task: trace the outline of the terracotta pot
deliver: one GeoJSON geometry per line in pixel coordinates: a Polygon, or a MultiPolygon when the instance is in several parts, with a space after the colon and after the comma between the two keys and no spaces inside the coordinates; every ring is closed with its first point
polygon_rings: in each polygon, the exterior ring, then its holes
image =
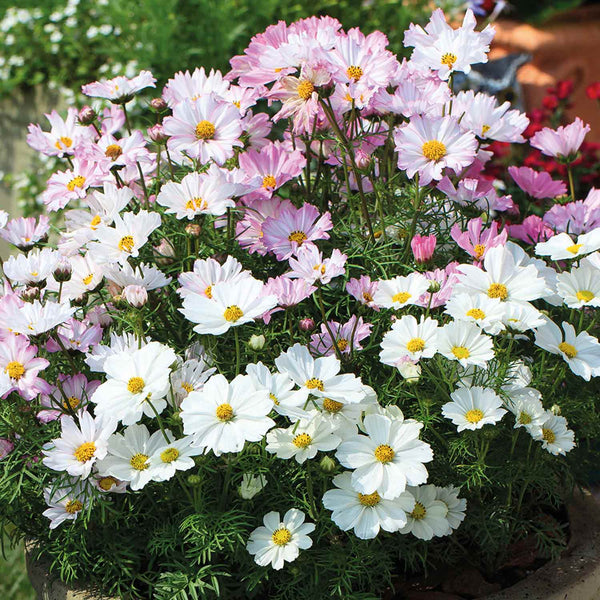
{"type": "Polygon", "coordinates": [[[572,120],[576,115],[592,125],[592,130],[586,140],[600,142],[600,110],[597,102],[586,98],[585,87],[590,83],[600,80],[600,62],[597,55],[600,44],[600,5],[591,5],[574,10],[553,19],[542,25],[537,26],[501,19],[496,24],[496,34],[489,58],[499,58],[512,52],[527,52],[533,56],[532,61],[519,70],[518,79],[522,86],[526,109],[539,108],[548,87],[555,85],[557,81],[570,79],[574,81],[573,107],[567,116],[572,120]]]}
{"type": "MultiPolygon", "coordinates": [[[[589,491],[576,494],[568,508],[570,527],[570,539],[567,550],[559,560],[547,563],[530,576],[517,584],[500,592],[487,596],[480,600],[600,600],[600,504],[589,491]]],[[[83,589],[68,587],[57,579],[50,580],[48,562],[32,560],[33,544],[29,543],[26,547],[27,570],[32,584],[37,594],[38,600],[105,600],[118,600],[91,594],[83,589]]],[[[448,598],[447,593],[440,596],[448,598]]]]}

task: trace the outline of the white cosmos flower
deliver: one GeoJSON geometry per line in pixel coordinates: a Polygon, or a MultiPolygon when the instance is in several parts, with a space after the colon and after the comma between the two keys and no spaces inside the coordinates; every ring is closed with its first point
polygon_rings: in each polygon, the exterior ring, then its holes
{"type": "Polygon", "coordinates": [[[146,426],[142,424],[135,424],[128,427],[121,433],[115,433],[108,439],[108,455],[96,464],[99,474],[112,476],[120,480],[129,482],[131,489],[135,491],[141,489],[154,478],[154,472],[151,468],[150,455],[148,448],[150,434],[146,426]]]}
{"type": "Polygon", "coordinates": [[[26,302],[20,307],[14,303],[8,304],[2,316],[6,324],[6,328],[10,328],[11,332],[22,334],[28,336],[34,336],[51,330],[68,320],[76,310],[76,307],[72,307],[65,303],[60,303],[47,301],[43,304],[36,300],[32,302],[26,302]]]}
{"type": "Polygon", "coordinates": [[[481,429],[486,424],[494,424],[502,419],[507,411],[502,408],[503,401],[491,388],[476,387],[460,387],[451,394],[452,401],[442,406],[442,414],[457,426],[457,431],[481,429]]]}
{"type": "Polygon", "coordinates": [[[130,333],[116,334],[113,330],[110,334],[110,345],[98,344],[92,348],[90,352],[86,354],[85,361],[92,371],[100,372],[104,372],[104,364],[107,358],[122,352],[131,353],[148,344],[145,340],[139,340],[135,334],[130,333]]]}
{"type": "Polygon", "coordinates": [[[445,536],[451,533],[451,527],[448,518],[449,507],[445,502],[437,499],[437,490],[435,485],[423,485],[418,487],[409,487],[408,490],[413,496],[415,500],[415,505],[413,510],[407,516],[407,525],[400,530],[400,533],[406,534],[411,533],[416,537],[423,540],[429,540],[434,537],[440,537],[445,536]]]}
{"type": "Polygon", "coordinates": [[[255,475],[251,473],[244,473],[242,477],[242,481],[238,489],[240,496],[246,500],[250,500],[259,493],[268,484],[265,476],[261,474],[255,475]]]}
{"type": "Polygon", "coordinates": [[[164,430],[169,442],[160,430],[151,435],[146,448],[147,454],[149,455],[150,467],[155,481],[166,481],[172,478],[178,470],[184,471],[193,468],[195,464],[192,457],[201,453],[201,450],[192,446],[192,438],[188,436],[176,440],[169,430],[164,430]]]}
{"type": "Polygon", "coordinates": [[[454,321],[441,327],[438,337],[438,352],[450,360],[456,360],[464,367],[471,365],[486,368],[487,362],[494,357],[493,343],[490,337],[482,333],[479,327],[474,323],[463,321],[454,321]]]}
{"type": "Polygon", "coordinates": [[[124,288],[128,286],[139,286],[149,291],[163,287],[167,285],[171,282],[171,278],[166,276],[157,268],[149,264],[141,263],[134,268],[127,262],[121,265],[114,264],[105,267],[105,277],[119,286],[124,288]]]}
{"type": "Polygon", "coordinates": [[[183,308],[179,309],[188,320],[196,324],[194,331],[201,334],[221,335],[232,327],[241,325],[252,321],[277,305],[277,295],[263,295],[264,282],[248,277],[239,280],[219,283],[213,286],[211,290],[211,298],[194,294],[184,297],[183,308]]]}
{"type": "Polygon", "coordinates": [[[474,323],[487,333],[495,335],[505,328],[502,322],[506,309],[506,305],[498,298],[491,298],[485,294],[472,294],[462,293],[454,295],[447,301],[445,313],[449,314],[455,321],[468,321],[474,323]]]}
{"type": "Polygon", "coordinates": [[[575,447],[574,432],[567,427],[567,422],[564,417],[555,415],[551,411],[546,411],[540,429],[537,433],[532,432],[532,437],[537,440],[542,442],[542,447],[554,455],[563,455],[570,451],[575,447]]]}
{"type": "Polygon", "coordinates": [[[137,213],[127,212],[122,216],[116,215],[112,227],[101,225],[96,229],[97,241],[88,243],[88,250],[97,263],[113,263],[118,262],[124,265],[130,257],[138,257],[140,248],[146,244],[151,233],[161,225],[161,218],[158,213],[141,210],[137,213]]]}
{"type": "Polygon", "coordinates": [[[564,272],[557,275],[557,291],[568,307],[573,308],[579,308],[586,306],[600,307],[600,271],[591,264],[590,261],[583,259],[579,267],[572,268],[571,272],[564,272]]]}
{"type": "Polygon", "coordinates": [[[3,264],[3,269],[6,277],[14,283],[32,284],[42,282],[49,278],[58,265],[61,258],[60,252],[47,248],[39,249],[36,248],[28,252],[28,254],[19,254],[15,256],[10,256],[3,264]]]}
{"type": "Polygon", "coordinates": [[[180,406],[181,402],[187,395],[193,391],[201,391],[208,378],[216,372],[216,367],[209,367],[202,356],[197,359],[189,359],[180,363],[178,367],[171,373],[171,388],[170,392],[174,405],[180,406]]]}
{"type": "MultiPolygon", "coordinates": [[[[102,266],[98,265],[87,252],[84,256],[76,255],[69,258],[71,269],[71,278],[67,281],[63,283],[61,299],[76,299],[84,294],[93,290],[101,284],[104,274],[102,266]]],[[[59,287],[58,283],[54,283],[53,289],[58,291],[59,287]]]]}
{"type": "Polygon", "coordinates": [[[507,393],[527,387],[531,383],[533,376],[530,368],[525,363],[523,360],[518,359],[509,363],[509,367],[505,374],[502,389],[507,393]]]}
{"type": "Polygon", "coordinates": [[[407,305],[417,304],[419,299],[429,288],[430,282],[424,275],[415,272],[405,276],[398,276],[390,280],[382,280],[378,282],[377,289],[373,297],[373,301],[376,306],[380,307],[397,309],[407,305]]]}
{"type": "Polygon", "coordinates": [[[428,474],[424,464],[434,459],[430,445],[418,439],[423,424],[415,421],[405,421],[401,418],[392,419],[383,415],[369,414],[364,417],[363,427],[367,435],[358,435],[352,440],[344,441],[337,450],[336,457],[343,466],[354,470],[352,474],[352,483],[355,489],[364,494],[378,493],[382,498],[391,499],[398,497],[405,490],[407,485],[417,485],[426,481],[428,474]]]}
{"type": "Polygon", "coordinates": [[[289,417],[293,421],[307,416],[306,411],[302,408],[306,403],[308,396],[308,391],[305,387],[298,390],[293,389],[295,385],[292,379],[286,373],[273,373],[261,362],[254,364],[248,364],[246,368],[246,373],[250,376],[255,387],[260,388],[267,389],[270,397],[273,402],[273,409],[279,414],[289,417]]]}
{"type": "Polygon", "coordinates": [[[381,529],[390,532],[396,532],[407,524],[407,512],[411,512],[415,505],[414,497],[406,491],[393,499],[384,499],[376,492],[367,495],[356,491],[352,485],[352,474],[347,471],[334,477],[333,482],[337,489],[330,489],[323,495],[323,504],[325,508],[332,511],[331,519],[343,531],[353,530],[357,537],[361,539],[371,539],[377,536],[381,529]]]}
{"type": "Polygon", "coordinates": [[[380,361],[385,364],[393,366],[398,366],[404,362],[407,357],[414,363],[422,358],[431,358],[437,351],[438,322],[434,319],[421,317],[419,322],[413,315],[404,315],[393,323],[391,329],[385,334],[381,343],[380,361]]]}
{"type": "Polygon", "coordinates": [[[535,249],[536,254],[542,256],[549,256],[551,260],[557,260],[572,259],[594,252],[600,248],[600,228],[597,228],[587,233],[579,235],[575,242],[570,235],[564,232],[555,235],[546,241],[536,244],[535,249]]]}
{"type": "Polygon", "coordinates": [[[535,344],[546,351],[562,356],[569,366],[572,372],[588,381],[594,376],[600,376],[600,346],[598,339],[583,331],[577,335],[573,326],[567,322],[562,323],[563,332],[551,319],[546,319],[546,323],[535,331],[535,344]]]}
{"type": "Polygon", "coordinates": [[[153,418],[164,410],[167,404],[164,399],[169,390],[170,367],[178,358],[172,349],[157,342],[151,342],[145,346],[132,352],[122,352],[108,357],[104,362],[103,369],[108,377],[107,381],[101,384],[90,398],[96,405],[95,411],[97,415],[105,415],[121,421],[125,425],[131,425],[138,422],[143,415],[153,418]]]}
{"type": "Polygon", "coordinates": [[[488,250],[484,259],[484,270],[472,265],[460,265],[456,268],[462,273],[458,275],[459,281],[454,288],[454,293],[479,293],[508,302],[522,302],[534,300],[547,294],[548,290],[545,282],[534,265],[519,266],[509,248],[501,245],[488,250]]]}
{"type": "Polygon", "coordinates": [[[544,324],[545,320],[545,316],[532,305],[528,303],[522,303],[510,302],[505,304],[505,313],[502,321],[506,328],[513,331],[522,332],[534,329],[544,324]]]}
{"type": "Polygon", "coordinates": [[[340,362],[334,355],[316,358],[312,357],[307,347],[299,344],[295,344],[275,360],[276,367],[280,372],[287,373],[295,383],[317,397],[327,398],[344,403],[358,403],[363,401],[368,393],[361,379],[351,374],[339,374],[341,366],[340,362]]]}
{"type": "Polygon", "coordinates": [[[212,299],[212,287],[218,283],[227,281],[232,282],[236,282],[243,279],[252,277],[250,272],[246,270],[242,270],[242,265],[232,256],[228,256],[223,264],[212,258],[202,260],[198,259],[194,262],[193,271],[181,273],[178,278],[181,287],[177,290],[183,299],[188,295],[195,294],[201,295],[212,299]]]}
{"type": "Polygon", "coordinates": [[[507,393],[508,397],[506,405],[510,412],[514,413],[515,419],[515,423],[514,428],[524,427],[533,436],[541,431],[541,425],[546,417],[546,413],[541,400],[541,395],[539,391],[528,387],[512,390],[507,393]]]}
{"type": "Polygon", "coordinates": [[[324,419],[318,413],[309,419],[301,419],[287,429],[279,428],[273,430],[267,434],[267,451],[276,454],[277,458],[286,459],[294,457],[299,464],[315,457],[318,451],[329,451],[338,447],[342,440],[334,431],[331,423],[324,419]]]}
{"type": "Polygon", "coordinates": [[[184,428],[184,434],[193,436],[193,444],[207,451],[212,450],[217,456],[227,452],[241,452],[246,441],[255,442],[262,440],[268,430],[276,424],[267,416],[272,409],[273,403],[266,388],[255,388],[249,375],[239,375],[230,382],[222,375],[218,374],[213,376],[204,385],[202,391],[193,391],[182,401],[180,413],[184,428]]]}
{"type": "Polygon", "coordinates": [[[86,505],[86,496],[81,486],[77,482],[70,488],[64,487],[53,490],[51,486],[44,489],[44,498],[48,508],[41,514],[50,519],[50,529],[54,529],[66,520],[75,520],[86,505]]]}
{"type": "Polygon", "coordinates": [[[247,544],[247,549],[258,565],[263,566],[270,564],[274,569],[279,570],[284,566],[284,562],[292,562],[298,557],[299,551],[312,547],[312,541],[308,534],[314,531],[315,525],[311,523],[305,523],[305,516],[303,512],[297,509],[290,509],[285,514],[282,520],[279,513],[274,511],[267,513],[263,519],[264,526],[256,528],[251,534],[247,544]]]}
{"type": "Polygon", "coordinates": [[[57,471],[65,471],[73,477],[87,478],[90,474],[95,461],[103,459],[107,452],[107,440],[116,428],[116,421],[93,418],[88,412],[83,411],[78,414],[79,427],[73,418],[65,415],[61,417],[61,437],[53,440],[44,446],[44,456],[43,463],[50,468],[57,471]]]}
{"type": "Polygon", "coordinates": [[[435,486],[436,494],[436,500],[442,501],[446,506],[448,510],[446,516],[449,526],[449,530],[446,535],[450,535],[453,531],[458,528],[465,518],[466,514],[465,514],[467,503],[466,499],[459,498],[458,494],[460,490],[452,485],[444,487],[435,486]]]}

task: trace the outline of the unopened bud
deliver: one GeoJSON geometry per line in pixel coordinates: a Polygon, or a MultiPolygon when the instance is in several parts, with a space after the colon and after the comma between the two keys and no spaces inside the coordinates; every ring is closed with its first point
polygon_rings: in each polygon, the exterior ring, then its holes
{"type": "Polygon", "coordinates": [[[163,98],[158,97],[151,100],[150,105],[153,110],[158,113],[165,112],[163,111],[167,110],[168,106],[166,102],[163,98]]]}
{"type": "Polygon", "coordinates": [[[153,247],[153,252],[155,260],[158,265],[168,265],[173,263],[173,259],[175,256],[175,252],[174,248],[167,238],[163,238],[158,245],[153,247]]]}
{"type": "Polygon", "coordinates": [[[164,144],[169,137],[164,131],[164,127],[160,124],[156,124],[147,129],[148,135],[152,141],[158,144],[164,144]]]}
{"type": "Polygon", "coordinates": [[[70,262],[67,260],[62,260],[55,269],[53,274],[54,278],[57,282],[65,282],[71,280],[72,268],[70,262]]]}
{"type": "Polygon", "coordinates": [[[122,296],[130,305],[136,308],[139,308],[145,305],[148,299],[148,293],[145,287],[137,285],[128,285],[123,289],[122,296]]]}
{"type": "Polygon", "coordinates": [[[21,292],[21,299],[27,302],[32,302],[40,298],[40,289],[37,287],[28,287],[21,292]]]}
{"type": "Polygon", "coordinates": [[[265,336],[261,334],[259,335],[253,334],[248,343],[249,347],[253,350],[256,351],[260,350],[264,347],[266,340],[265,336]]]}
{"type": "Polygon", "coordinates": [[[192,223],[185,226],[185,232],[189,235],[193,237],[199,237],[201,233],[201,226],[197,224],[192,223]]]}
{"type": "Polygon", "coordinates": [[[199,486],[202,482],[202,478],[198,475],[189,475],[187,478],[187,483],[191,486],[195,486],[193,487],[199,486]]]}
{"type": "Polygon", "coordinates": [[[5,438],[0,438],[0,460],[6,457],[14,448],[14,444],[9,440],[5,438]]]}
{"type": "Polygon", "coordinates": [[[96,119],[97,115],[93,108],[87,105],[83,107],[79,110],[78,118],[79,122],[83,125],[89,125],[93,123],[96,119]]]}
{"type": "Polygon", "coordinates": [[[332,473],[336,469],[337,465],[335,461],[331,457],[327,456],[323,456],[319,463],[320,470],[325,473],[332,473]]]}
{"type": "Polygon", "coordinates": [[[299,329],[302,331],[308,332],[314,330],[315,328],[315,323],[314,319],[310,318],[304,318],[300,320],[299,325],[299,329]]]}
{"type": "Polygon", "coordinates": [[[428,288],[428,293],[433,294],[439,292],[441,288],[441,286],[439,282],[435,280],[431,280],[431,281],[428,288]]]}
{"type": "Polygon", "coordinates": [[[357,167],[360,169],[367,169],[371,162],[371,156],[363,151],[360,150],[356,152],[355,160],[357,167]]]}
{"type": "Polygon", "coordinates": [[[398,370],[403,378],[409,383],[413,384],[418,382],[421,374],[421,367],[417,364],[408,361],[398,365],[398,370]]]}
{"type": "Polygon", "coordinates": [[[264,475],[253,475],[249,473],[245,473],[242,478],[242,482],[238,489],[240,495],[243,499],[248,500],[252,499],[255,496],[266,486],[267,482],[264,475]]]}
{"type": "Polygon", "coordinates": [[[561,409],[559,405],[555,404],[550,408],[550,413],[551,411],[554,415],[559,416],[561,415],[561,409]]]}

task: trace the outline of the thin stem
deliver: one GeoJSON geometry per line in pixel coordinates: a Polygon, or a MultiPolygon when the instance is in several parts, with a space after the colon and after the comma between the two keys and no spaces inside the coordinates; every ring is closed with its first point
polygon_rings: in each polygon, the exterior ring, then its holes
{"type": "Polygon", "coordinates": [[[238,375],[240,371],[240,350],[239,333],[237,327],[233,327],[234,333],[235,344],[236,356],[236,375],[238,375]]]}
{"type": "Polygon", "coordinates": [[[571,197],[573,201],[575,201],[575,197],[574,182],[571,163],[568,163],[567,168],[569,184],[571,197]]]}
{"type": "Polygon", "coordinates": [[[319,306],[324,324],[329,335],[332,343],[333,348],[337,358],[340,362],[344,361],[342,355],[327,319],[325,311],[322,293],[322,284],[318,281],[318,290],[317,295],[319,306]]]}

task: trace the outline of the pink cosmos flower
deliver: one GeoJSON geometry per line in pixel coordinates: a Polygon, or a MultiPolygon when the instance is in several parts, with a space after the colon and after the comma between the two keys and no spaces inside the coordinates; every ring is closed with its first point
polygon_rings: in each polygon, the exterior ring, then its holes
{"type": "Polygon", "coordinates": [[[290,258],[289,263],[291,271],[285,274],[291,279],[300,278],[311,284],[318,282],[322,284],[327,284],[334,278],[344,273],[347,256],[338,249],[334,249],[330,258],[323,259],[323,255],[315,245],[311,244],[299,248],[297,252],[297,258],[290,258]]]}
{"type": "Polygon", "coordinates": [[[509,211],[513,210],[515,206],[510,195],[504,196],[498,196],[492,182],[486,179],[477,177],[465,177],[459,181],[456,188],[452,182],[448,177],[443,177],[436,187],[445,194],[454,202],[462,206],[471,206],[480,210],[488,212],[494,212],[509,211]]]}
{"type": "Polygon", "coordinates": [[[431,259],[435,250],[437,239],[435,235],[423,236],[417,234],[413,236],[411,243],[411,248],[414,256],[417,263],[424,263],[431,259]]]}
{"type": "Polygon", "coordinates": [[[536,133],[530,140],[530,145],[535,148],[539,149],[544,155],[562,158],[569,161],[573,160],[575,155],[579,149],[586,135],[590,130],[590,126],[585,124],[578,116],[574,122],[566,126],[560,126],[555,130],[546,127],[536,133]]]}
{"type": "Polygon", "coordinates": [[[20,217],[9,221],[4,228],[0,229],[0,237],[20,249],[24,251],[28,250],[40,241],[45,239],[50,228],[49,217],[45,215],[40,215],[37,221],[35,217],[27,217],[29,218],[20,217]]]}
{"type": "Polygon", "coordinates": [[[224,99],[230,85],[228,81],[224,80],[220,71],[211,69],[207,76],[204,66],[196,69],[191,73],[188,71],[176,73],[173,78],[169,79],[162,93],[163,98],[171,108],[184,101],[189,100],[193,101],[205,95],[213,93],[224,99]]]}
{"type": "Polygon", "coordinates": [[[28,127],[27,143],[35,150],[48,156],[55,156],[62,157],[66,155],[73,155],[76,148],[84,141],[93,139],[94,135],[93,128],[81,126],[78,122],[78,111],[74,108],[68,108],[67,117],[63,120],[59,113],[55,110],[50,113],[45,115],[51,126],[50,132],[44,132],[39,125],[31,124],[28,127]]]}
{"type": "Polygon", "coordinates": [[[368,275],[361,275],[360,279],[352,278],[347,282],[346,287],[347,292],[355,298],[362,304],[379,311],[379,307],[375,304],[373,299],[378,287],[378,281],[372,281],[368,275]]]}
{"type": "Polygon", "coordinates": [[[351,350],[362,350],[361,341],[369,336],[371,332],[372,324],[364,322],[362,318],[353,314],[349,321],[343,324],[333,321],[328,322],[329,327],[333,336],[333,341],[325,324],[321,324],[321,331],[312,335],[309,345],[309,349],[314,356],[335,355],[334,343],[342,354],[350,354],[351,350]]]}
{"type": "Polygon", "coordinates": [[[492,221],[489,228],[483,231],[483,221],[481,217],[470,220],[467,224],[467,231],[463,232],[458,224],[454,225],[451,230],[451,237],[458,245],[479,262],[483,260],[487,252],[490,248],[506,244],[508,233],[505,229],[498,233],[498,222],[492,221]]]}
{"type": "Polygon", "coordinates": [[[245,249],[251,254],[256,252],[261,255],[267,254],[267,249],[263,241],[263,232],[262,228],[265,221],[268,217],[278,218],[281,213],[284,209],[296,209],[288,199],[270,198],[268,199],[260,199],[251,201],[246,207],[239,207],[243,209],[243,217],[236,225],[236,238],[241,247],[245,249]]]}
{"type": "Polygon", "coordinates": [[[72,170],[62,171],[53,174],[48,181],[46,190],[42,193],[42,198],[49,211],[56,211],[65,207],[71,200],[84,199],[87,195],[90,187],[101,186],[106,176],[106,172],[102,172],[96,163],[81,159],[74,158],[72,170]]]}
{"type": "Polygon", "coordinates": [[[392,95],[385,89],[380,89],[373,99],[372,105],[378,112],[400,114],[408,118],[418,115],[423,115],[433,117],[441,114],[443,106],[449,102],[451,95],[449,87],[445,81],[430,79],[415,80],[411,79],[405,79],[401,81],[392,95]]]}
{"type": "Polygon", "coordinates": [[[263,236],[262,241],[268,251],[273,252],[278,260],[286,260],[291,256],[298,253],[299,247],[311,245],[315,240],[324,239],[329,239],[328,231],[333,228],[330,212],[326,212],[321,217],[317,208],[312,205],[305,203],[300,209],[290,206],[282,209],[277,217],[267,217],[262,225],[263,236]]]}
{"type": "Polygon", "coordinates": [[[260,113],[253,115],[252,111],[248,111],[242,120],[242,127],[244,132],[248,137],[248,146],[259,150],[268,145],[270,141],[267,136],[271,133],[272,123],[268,115],[264,113],[260,113]]]}
{"type": "Polygon", "coordinates": [[[435,308],[445,305],[450,298],[455,284],[458,280],[457,275],[458,274],[457,267],[459,263],[455,261],[450,263],[443,269],[437,269],[424,273],[425,277],[431,281],[439,287],[438,291],[431,293],[429,291],[420,296],[416,304],[423,307],[435,308]]]}
{"type": "Polygon", "coordinates": [[[28,344],[30,343],[24,336],[10,336],[5,338],[0,346],[0,369],[6,373],[10,378],[12,389],[17,391],[24,399],[31,400],[41,393],[48,393],[50,386],[37,375],[50,364],[48,360],[37,356],[38,347],[28,344]]]}
{"type": "Polygon", "coordinates": [[[600,190],[592,188],[588,194],[586,199],[568,203],[563,205],[557,204],[547,211],[543,218],[544,222],[558,232],[566,232],[570,234],[577,235],[587,233],[600,226],[600,190]]]}
{"type": "Polygon", "coordinates": [[[512,178],[522,190],[531,196],[538,199],[553,198],[566,194],[567,189],[566,184],[562,181],[557,181],[553,180],[550,174],[544,171],[539,173],[528,167],[523,167],[509,166],[508,171],[512,178]]]}
{"type": "Polygon", "coordinates": [[[510,236],[516,239],[521,240],[527,243],[534,244],[545,241],[554,235],[554,231],[544,223],[544,222],[538,215],[531,215],[526,217],[521,224],[513,225],[509,225],[508,229],[510,236]]]}
{"type": "Polygon", "coordinates": [[[394,135],[395,146],[398,153],[398,167],[406,172],[410,179],[418,172],[422,186],[429,183],[434,179],[439,181],[442,177],[442,171],[447,167],[458,173],[471,164],[475,158],[477,149],[477,140],[472,132],[461,132],[458,122],[453,117],[429,118],[416,116],[407,124],[396,128],[394,135]]]}
{"type": "Polygon", "coordinates": [[[312,295],[317,288],[302,279],[290,279],[284,276],[274,278],[269,278],[263,289],[263,295],[275,295],[277,298],[277,307],[270,310],[262,316],[264,323],[269,324],[272,314],[296,305],[312,295]]]}
{"type": "Polygon", "coordinates": [[[252,187],[257,189],[256,194],[265,197],[271,197],[274,190],[280,187],[301,173],[306,164],[306,159],[300,150],[294,149],[278,141],[264,147],[259,151],[251,149],[239,155],[240,169],[244,172],[245,181],[252,187]]]}
{"type": "Polygon", "coordinates": [[[101,325],[91,325],[88,323],[71,318],[58,327],[55,335],[60,341],[60,345],[55,339],[50,338],[46,345],[46,350],[51,353],[62,351],[62,347],[66,348],[73,351],[88,352],[90,348],[98,344],[102,340],[103,331],[101,325]]]}
{"type": "Polygon", "coordinates": [[[118,139],[109,133],[105,134],[94,144],[86,144],[82,149],[82,156],[86,156],[90,161],[94,161],[103,164],[106,171],[114,167],[134,167],[138,178],[137,163],[140,163],[144,172],[149,172],[154,167],[154,155],[147,150],[146,145],[147,143],[141,131],[135,129],[131,134],[118,139]]]}
{"type": "Polygon", "coordinates": [[[49,391],[41,396],[40,403],[45,408],[38,412],[37,417],[42,423],[47,423],[55,420],[64,414],[70,414],[86,406],[90,398],[101,383],[98,379],[89,381],[83,373],[79,373],[72,376],[61,374],[58,375],[57,386],[52,386],[49,391]]]}
{"type": "Polygon", "coordinates": [[[121,107],[115,105],[111,105],[103,109],[100,128],[103,135],[113,135],[122,129],[125,124],[125,113],[121,107]]]}
{"type": "Polygon", "coordinates": [[[5,457],[13,451],[14,447],[14,443],[9,440],[10,439],[4,438],[0,438],[0,460],[4,459],[5,457]]]}
{"type": "Polygon", "coordinates": [[[150,71],[143,70],[136,76],[130,79],[123,76],[119,76],[112,79],[93,82],[82,86],[82,92],[88,96],[108,99],[114,103],[119,104],[123,104],[130,100],[138,91],[148,87],[155,87],[156,80],[150,71]]]}
{"type": "Polygon", "coordinates": [[[213,160],[220,165],[233,156],[235,148],[243,145],[239,138],[242,133],[241,117],[236,107],[224,101],[214,94],[208,94],[194,101],[186,101],[174,106],[173,115],[165,118],[163,124],[165,133],[170,136],[167,145],[170,151],[182,152],[194,159],[199,159],[203,164],[213,160]]]}

